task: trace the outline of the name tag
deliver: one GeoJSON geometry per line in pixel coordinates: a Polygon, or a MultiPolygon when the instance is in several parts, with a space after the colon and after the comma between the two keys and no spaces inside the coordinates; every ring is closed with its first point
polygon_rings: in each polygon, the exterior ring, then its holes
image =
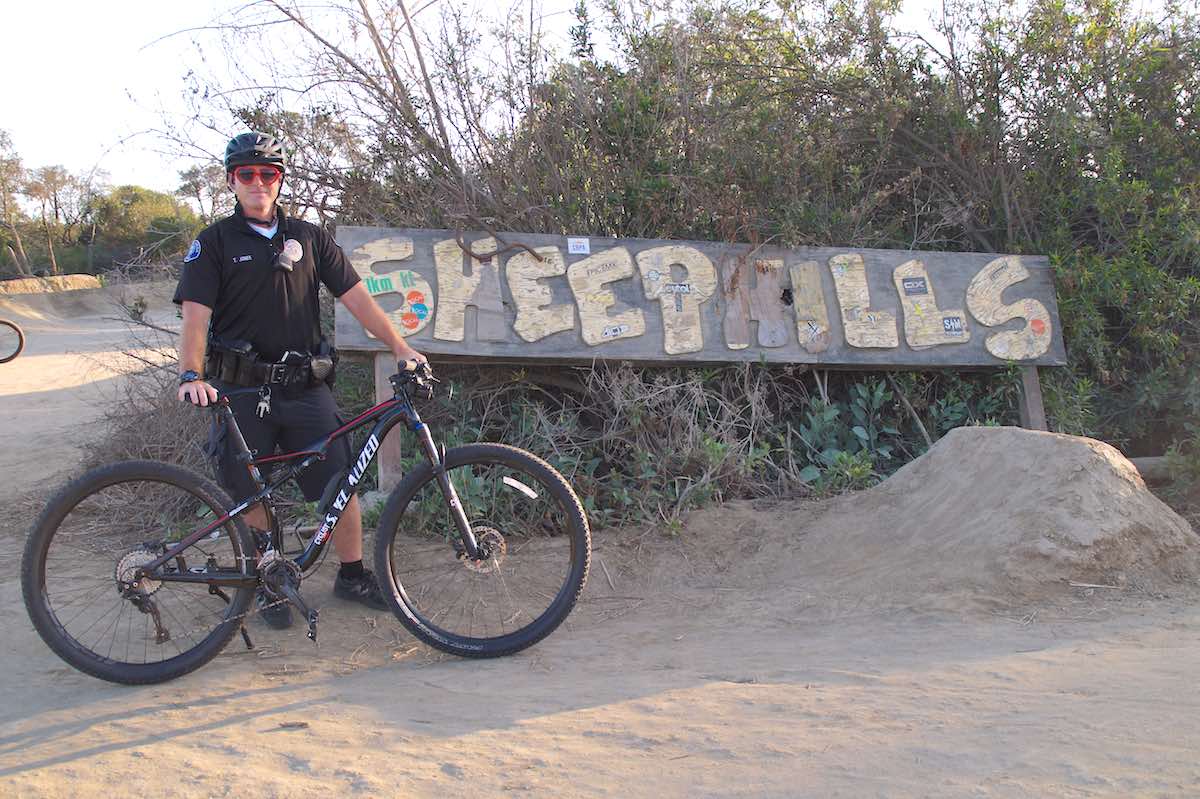
{"type": "Polygon", "coordinates": [[[253,255],[243,255],[233,259],[234,263],[240,263],[250,261],[253,259],[253,255]]]}

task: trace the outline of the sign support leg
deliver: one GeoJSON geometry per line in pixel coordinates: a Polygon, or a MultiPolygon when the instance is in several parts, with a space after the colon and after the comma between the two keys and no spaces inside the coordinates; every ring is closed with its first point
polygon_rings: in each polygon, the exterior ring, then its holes
{"type": "Polygon", "coordinates": [[[1022,387],[1019,406],[1021,425],[1027,429],[1047,431],[1048,427],[1038,373],[1038,368],[1034,366],[1020,366],[1022,387]]]}
{"type": "MultiPolygon", "coordinates": [[[[388,492],[398,483],[402,476],[401,461],[401,434],[396,431],[404,425],[399,425],[391,430],[381,443],[378,455],[379,481],[379,491],[388,492]]],[[[397,365],[395,358],[390,352],[380,352],[375,354],[374,363],[375,391],[375,401],[380,402],[389,399],[394,395],[388,378],[396,373],[397,365]]]]}

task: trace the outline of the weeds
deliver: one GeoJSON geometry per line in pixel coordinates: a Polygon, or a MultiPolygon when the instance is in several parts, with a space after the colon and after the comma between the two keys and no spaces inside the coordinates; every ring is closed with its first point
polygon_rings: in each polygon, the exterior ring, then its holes
{"type": "MultiPolygon", "coordinates": [[[[738,498],[834,493],[868,487],[925,450],[924,435],[882,374],[814,373],[802,367],[777,367],[754,364],[695,369],[650,369],[623,364],[573,368],[438,366],[444,389],[420,411],[448,447],[479,441],[500,441],[531,450],[551,462],[576,488],[596,525],[655,524],[666,533],[679,532],[683,513],[712,502],[738,498]]],[[[1002,373],[959,378],[949,375],[903,375],[896,383],[912,393],[911,404],[924,408],[923,424],[934,429],[942,425],[941,408],[963,405],[954,418],[961,423],[1015,424],[1015,392],[1010,375],[1002,373]]],[[[423,456],[409,448],[403,459],[404,469],[415,467],[423,456]]],[[[371,372],[363,365],[352,372],[365,378],[371,372]]],[[[366,394],[346,387],[343,396],[366,394]]]]}

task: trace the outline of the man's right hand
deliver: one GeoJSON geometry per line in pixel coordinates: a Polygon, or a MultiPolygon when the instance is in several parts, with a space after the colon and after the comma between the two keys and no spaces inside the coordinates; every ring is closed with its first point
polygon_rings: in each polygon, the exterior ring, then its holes
{"type": "Polygon", "coordinates": [[[177,398],[181,401],[189,401],[198,406],[205,407],[211,403],[216,403],[218,396],[218,390],[203,380],[198,380],[182,383],[179,387],[177,398]]]}

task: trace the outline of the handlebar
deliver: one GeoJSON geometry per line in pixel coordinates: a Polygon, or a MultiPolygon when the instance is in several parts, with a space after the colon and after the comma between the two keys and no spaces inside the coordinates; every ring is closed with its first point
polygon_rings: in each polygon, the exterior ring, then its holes
{"type": "Polygon", "coordinates": [[[432,390],[432,384],[439,382],[433,375],[432,370],[428,363],[412,359],[398,363],[400,370],[397,374],[390,377],[389,382],[398,393],[405,384],[415,384],[419,387],[432,390]]]}

